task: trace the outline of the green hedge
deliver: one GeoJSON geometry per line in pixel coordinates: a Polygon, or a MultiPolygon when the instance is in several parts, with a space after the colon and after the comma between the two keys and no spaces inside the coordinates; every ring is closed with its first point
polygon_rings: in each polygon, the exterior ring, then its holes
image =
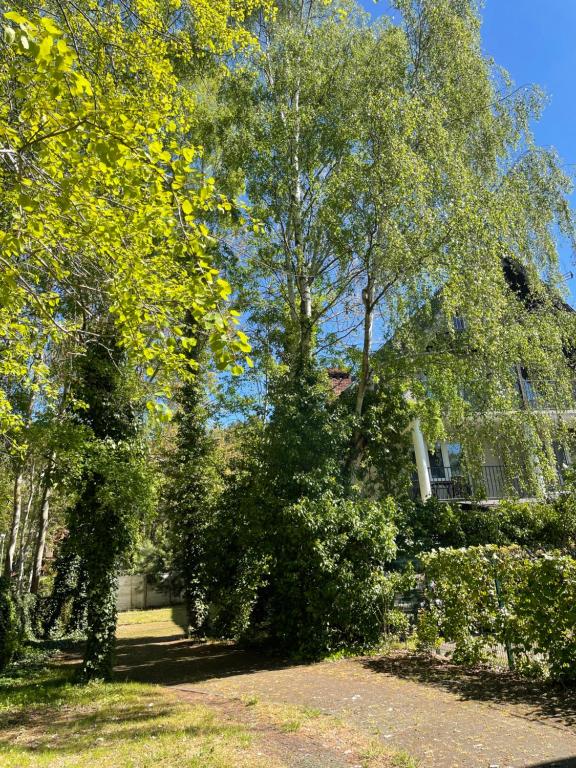
{"type": "Polygon", "coordinates": [[[475,664],[489,659],[491,646],[499,645],[507,647],[511,666],[522,672],[541,672],[556,680],[576,682],[576,558],[559,552],[530,553],[517,546],[503,547],[491,545],[464,549],[442,549],[421,556],[425,571],[427,607],[420,619],[420,645],[433,646],[438,635],[455,644],[453,659],[458,663],[475,664]]]}
{"type": "Polygon", "coordinates": [[[569,551],[576,551],[576,493],[570,492],[548,501],[536,502],[523,502],[515,500],[505,500],[494,506],[473,506],[442,502],[432,499],[425,503],[407,503],[403,505],[398,521],[399,535],[397,539],[398,555],[402,560],[419,559],[421,553],[442,547],[466,547],[493,544],[503,546],[517,544],[528,549],[555,549],[569,551]]]}

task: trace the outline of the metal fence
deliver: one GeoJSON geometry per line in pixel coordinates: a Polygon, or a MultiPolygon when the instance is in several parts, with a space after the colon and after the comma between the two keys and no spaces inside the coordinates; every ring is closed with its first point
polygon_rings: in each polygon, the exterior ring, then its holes
{"type": "MultiPolygon", "coordinates": [[[[419,614],[426,604],[424,582],[424,574],[417,574],[415,588],[409,591],[397,594],[394,600],[394,608],[400,610],[407,616],[409,624],[408,635],[404,638],[407,642],[410,637],[415,637],[419,614]]],[[[515,671],[518,659],[515,649],[502,643],[496,643],[488,636],[476,633],[475,638],[483,641],[484,658],[482,665],[496,671],[515,671]]],[[[442,641],[436,651],[437,655],[450,661],[456,647],[456,643],[452,641],[442,641]]],[[[544,663],[544,658],[541,654],[534,652],[524,652],[522,655],[524,659],[540,663],[544,663]]]]}
{"type": "Polygon", "coordinates": [[[480,477],[475,479],[461,471],[448,466],[437,468],[429,469],[429,473],[432,495],[440,500],[464,500],[477,496],[490,500],[499,500],[506,497],[511,490],[521,496],[522,490],[522,485],[518,477],[510,478],[503,465],[483,465],[481,469],[480,477]]]}

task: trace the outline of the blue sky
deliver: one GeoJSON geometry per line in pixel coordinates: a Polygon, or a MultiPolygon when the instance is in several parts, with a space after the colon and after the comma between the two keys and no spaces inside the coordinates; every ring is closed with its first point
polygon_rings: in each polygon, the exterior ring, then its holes
{"type": "MultiPolygon", "coordinates": [[[[555,147],[570,172],[576,173],[576,0],[549,0],[544,4],[539,0],[485,0],[483,15],[483,45],[485,53],[493,57],[495,62],[507,69],[517,85],[536,83],[548,94],[549,102],[542,118],[533,128],[538,144],[555,147]]],[[[376,17],[387,10],[386,0],[375,3],[371,0],[360,0],[361,4],[376,17]]],[[[562,270],[576,272],[573,256],[567,248],[561,248],[562,270]]],[[[568,282],[572,296],[572,303],[576,302],[576,278],[568,282]]],[[[572,205],[576,207],[576,195],[572,195],[572,205]]]]}

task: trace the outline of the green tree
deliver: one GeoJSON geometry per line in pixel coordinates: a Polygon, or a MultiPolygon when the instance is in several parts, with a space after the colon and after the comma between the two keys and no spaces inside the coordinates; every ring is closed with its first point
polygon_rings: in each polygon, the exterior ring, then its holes
{"type": "Polygon", "coordinates": [[[166,491],[164,500],[170,533],[170,544],[172,548],[172,566],[178,581],[183,587],[189,635],[201,633],[207,615],[209,579],[209,567],[207,550],[215,521],[216,505],[222,484],[219,472],[215,441],[207,423],[208,419],[207,397],[202,379],[198,376],[194,381],[185,383],[178,394],[177,431],[176,444],[167,468],[166,491]]]}
{"type": "Polygon", "coordinates": [[[4,669],[12,659],[18,648],[20,639],[16,611],[11,592],[11,585],[9,580],[2,576],[0,579],[0,670],[4,669]]]}
{"type": "Polygon", "coordinates": [[[357,69],[360,89],[364,94],[355,111],[357,144],[346,159],[337,194],[342,203],[340,235],[362,265],[364,330],[356,403],[357,416],[362,414],[364,397],[372,380],[400,380],[417,398],[434,400],[454,424],[481,416],[513,409],[516,403],[514,362],[519,362],[561,389],[555,401],[560,409],[568,404],[572,370],[564,350],[575,321],[562,306],[558,281],[557,230],[573,239],[574,228],[566,197],[571,185],[554,153],[535,145],[529,124],[542,110],[542,94],[535,88],[514,90],[507,74],[496,69],[481,52],[480,17],[476,2],[395,2],[402,15],[402,24],[376,26],[364,43],[357,69]],[[386,354],[375,367],[372,352],[374,319],[380,317],[384,339],[392,340],[386,354]],[[531,301],[521,295],[510,278],[510,265],[524,276],[531,301]],[[465,331],[457,335],[451,323],[455,315],[465,323],[465,331]]]}
{"type": "MultiPolygon", "coordinates": [[[[243,154],[234,139],[229,153],[247,169],[247,193],[267,229],[250,262],[263,282],[268,311],[253,318],[275,326],[275,352],[296,378],[305,366],[344,353],[346,345],[358,341],[362,354],[352,353],[357,380],[355,410],[357,422],[351,441],[349,465],[353,484],[357,467],[365,464],[363,422],[367,391],[400,387],[412,397],[413,416],[419,415],[432,442],[443,433],[442,414],[453,430],[470,438],[482,428],[494,440],[511,433],[546,466],[550,462],[546,446],[559,424],[518,410],[515,365],[522,365],[541,381],[542,394],[562,410],[571,401],[573,370],[566,353],[574,332],[575,314],[564,311],[558,265],[557,232],[574,241],[574,221],[566,199],[572,185],[554,152],[535,145],[530,126],[543,109],[543,96],[537,88],[515,89],[508,75],[482,55],[478,3],[441,0],[398,0],[399,24],[385,18],[371,25],[354,4],[280,2],[278,15],[262,27],[262,51],[250,59],[248,69],[236,77],[238,97],[252,105],[242,126],[243,154]],[[453,317],[461,318],[465,331],[455,331],[453,317]]],[[[472,439],[467,439],[470,463],[477,459],[472,439]]]]}
{"type": "Polygon", "coordinates": [[[298,376],[315,359],[319,334],[340,311],[355,276],[351,255],[338,249],[333,236],[333,223],[337,216],[332,189],[343,159],[351,151],[353,138],[349,130],[349,118],[357,93],[352,90],[357,62],[353,47],[340,20],[338,7],[332,3],[306,2],[302,3],[280,3],[277,16],[260,26],[261,49],[248,59],[246,69],[241,70],[226,87],[225,94],[238,104],[233,113],[238,124],[230,139],[222,142],[222,155],[234,166],[238,165],[245,170],[247,194],[255,215],[265,225],[262,237],[256,244],[250,264],[264,282],[266,299],[278,305],[264,315],[273,322],[277,331],[278,354],[294,376],[298,376]]]}
{"type": "MultiPolygon", "coordinates": [[[[41,1],[23,13],[6,13],[0,69],[0,135],[2,146],[0,169],[2,268],[0,330],[4,347],[0,375],[17,378],[32,373],[37,381],[49,385],[49,370],[33,358],[34,347],[72,335],[84,340],[94,301],[99,299],[115,319],[119,343],[141,369],[155,374],[158,393],[169,388],[170,376],[192,376],[186,351],[196,342],[181,330],[186,313],[192,312],[197,326],[207,331],[216,361],[223,367],[234,360],[246,342],[237,338],[225,306],[231,289],[207,261],[206,250],[211,238],[204,221],[211,210],[225,214],[233,207],[200,171],[201,148],[186,141],[187,125],[194,108],[194,92],[179,87],[176,63],[232,52],[254,40],[242,24],[249,14],[267,3],[192,0],[183,7],[143,0],[127,6],[114,3],[103,5],[88,0],[71,9],[41,1]]],[[[3,426],[15,426],[20,422],[3,388],[0,403],[3,426]]]]}
{"type": "Polygon", "coordinates": [[[142,523],[150,515],[154,501],[154,480],[147,468],[146,456],[138,440],[138,412],[127,375],[125,356],[115,345],[115,335],[110,333],[108,347],[98,341],[88,345],[86,354],[79,366],[75,396],[85,407],[76,418],[90,430],[85,457],[78,500],[70,512],[69,527],[74,550],[80,557],[86,578],[87,640],[81,675],[86,680],[93,678],[111,678],[116,625],[116,604],[117,578],[122,559],[130,551],[142,523]]]}
{"type": "MultiPolygon", "coordinates": [[[[482,55],[479,10],[475,2],[439,0],[394,3],[402,19],[371,24],[351,3],[280,3],[278,15],[261,27],[261,50],[225,85],[223,96],[231,99],[236,128],[221,157],[247,170],[247,194],[266,229],[246,260],[258,277],[263,301],[251,318],[273,371],[265,424],[250,434],[249,462],[240,467],[222,516],[236,522],[222,525],[236,543],[227,550],[238,566],[225,573],[235,595],[246,595],[244,620],[286,645],[311,651],[314,636],[325,650],[350,637],[331,597],[338,588],[347,593],[334,565],[327,576],[313,551],[324,548],[329,564],[339,535],[347,542],[346,515],[360,538],[377,529],[368,498],[391,492],[400,497],[408,485],[406,437],[411,418],[419,416],[432,440],[445,432],[443,417],[465,437],[471,465],[484,438],[512,435],[525,450],[541,456],[558,424],[517,408],[514,365],[521,363],[558,383],[555,404],[567,404],[572,372],[567,354],[575,320],[562,304],[558,278],[557,230],[573,238],[573,223],[566,197],[571,185],[554,154],[535,145],[529,126],[543,107],[539,90],[514,90],[509,78],[482,55]],[[334,404],[321,368],[349,352],[357,382],[348,395],[334,404]],[[513,272],[524,277],[525,291],[510,277],[513,272]],[[452,318],[463,318],[464,331],[456,331],[452,318]],[[330,624],[335,630],[331,640],[322,628],[330,624]],[[246,567],[246,552],[256,569],[246,567]],[[249,103],[242,116],[237,105],[249,103]]],[[[368,561],[383,570],[387,556],[343,545],[365,580],[354,587],[360,591],[370,582],[368,561]]],[[[359,620],[364,638],[373,638],[375,625],[359,620]]]]}
{"type": "MultiPolygon", "coordinates": [[[[189,128],[197,102],[194,88],[181,88],[181,80],[204,66],[225,68],[227,57],[256,41],[245,25],[252,13],[271,10],[267,0],[196,0],[168,5],[149,0],[127,4],[86,2],[70,8],[48,1],[5,13],[0,62],[0,177],[1,215],[0,335],[2,339],[0,429],[12,431],[21,445],[16,461],[23,465],[25,419],[15,407],[11,383],[23,377],[46,409],[59,400],[65,383],[37,350],[65,348],[81,360],[75,375],[76,421],[92,435],[83,448],[79,497],[70,515],[71,541],[87,579],[88,641],[83,668],[84,678],[110,676],[115,622],[114,587],[119,565],[129,552],[140,518],[151,506],[144,454],[137,438],[139,415],[132,383],[138,378],[146,384],[149,410],[163,412],[173,381],[191,382],[196,372],[191,352],[198,338],[185,332],[192,328],[205,339],[216,366],[241,371],[240,362],[250,348],[228,306],[230,287],[208,260],[214,242],[208,223],[228,216],[234,207],[202,170],[202,148],[191,142],[189,128]]],[[[42,559],[54,458],[51,453],[42,491],[42,520],[34,559],[35,583],[42,559]]],[[[13,516],[14,547],[21,514],[19,500],[13,516]]]]}

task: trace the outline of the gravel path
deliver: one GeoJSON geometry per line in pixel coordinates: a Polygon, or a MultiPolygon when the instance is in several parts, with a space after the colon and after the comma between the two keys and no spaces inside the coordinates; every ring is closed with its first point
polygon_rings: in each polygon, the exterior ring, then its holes
{"type": "Polygon", "coordinates": [[[253,697],[264,702],[285,703],[309,707],[342,718],[351,725],[378,737],[392,749],[405,750],[418,759],[421,768],[576,768],[576,693],[528,683],[492,673],[464,673],[448,663],[399,653],[387,658],[365,658],[301,665],[239,650],[233,645],[222,643],[195,645],[157,625],[140,625],[137,630],[139,636],[119,639],[117,677],[162,683],[173,686],[185,696],[201,694],[228,698],[253,697]]]}

